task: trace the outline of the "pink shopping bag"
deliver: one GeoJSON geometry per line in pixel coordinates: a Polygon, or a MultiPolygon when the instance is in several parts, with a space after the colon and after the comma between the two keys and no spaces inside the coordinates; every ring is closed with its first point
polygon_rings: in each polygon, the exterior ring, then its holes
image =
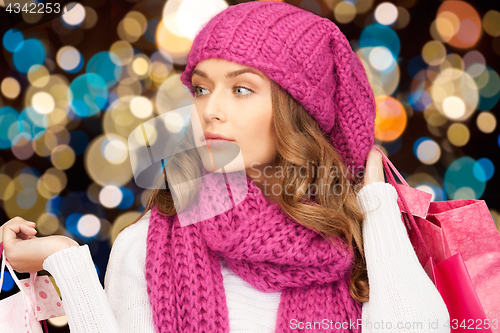
{"type": "MultiPolygon", "coordinates": [[[[62,302],[50,279],[46,276],[37,276],[37,273],[31,273],[30,278],[19,280],[15,274],[11,266],[5,258],[2,242],[0,244],[0,250],[2,254],[2,261],[0,281],[0,286],[2,286],[5,266],[9,269],[11,275],[20,291],[17,293],[0,301],[0,332],[4,333],[43,333],[40,321],[50,318],[64,316],[64,311],[62,302]]],[[[43,322],[46,333],[48,331],[46,321],[43,322]]]]}
{"type": "Polygon", "coordinates": [[[452,332],[469,332],[476,329],[485,332],[500,333],[500,298],[496,289],[500,284],[500,236],[484,200],[453,200],[437,202],[431,202],[431,195],[410,187],[386,156],[377,148],[383,157],[385,172],[389,182],[398,190],[398,202],[413,246],[420,262],[432,279],[446,304],[450,315],[450,327],[452,332]],[[397,185],[390,168],[394,170],[403,185],[397,185]]]}

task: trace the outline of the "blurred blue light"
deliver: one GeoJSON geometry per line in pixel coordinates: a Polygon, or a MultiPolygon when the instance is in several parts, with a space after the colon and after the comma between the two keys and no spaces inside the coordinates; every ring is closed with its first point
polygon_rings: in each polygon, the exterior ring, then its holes
{"type": "Polygon", "coordinates": [[[107,88],[110,88],[116,84],[121,76],[122,72],[122,66],[118,64],[120,64],[120,60],[116,54],[111,52],[104,51],[96,54],[90,59],[86,67],[86,72],[89,74],[95,74],[101,77],[105,81],[107,88]]]}
{"type": "Polygon", "coordinates": [[[420,111],[424,111],[432,102],[432,98],[427,91],[419,89],[418,90],[412,91],[409,96],[408,99],[408,104],[415,110],[420,111]]]}
{"type": "Polygon", "coordinates": [[[401,46],[399,38],[397,34],[391,27],[380,24],[372,24],[364,28],[361,34],[359,43],[360,47],[369,47],[384,46],[390,50],[396,60],[398,58],[401,46]]]}
{"type": "Polygon", "coordinates": [[[42,65],[45,61],[46,54],[45,49],[42,43],[37,39],[32,38],[24,41],[20,47],[16,47],[15,51],[13,55],[13,62],[18,71],[22,73],[27,74],[32,65],[42,65]]]}
{"type": "Polygon", "coordinates": [[[474,164],[473,171],[474,176],[480,181],[484,181],[483,182],[487,181],[492,178],[493,175],[495,170],[494,164],[487,158],[481,158],[474,164]]]}
{"type": "Polygon", "coordinates": [[[26,137],[28,137],[32,140],[36,140],[44,135],[49,126],[49,119],[47,115],[38,113],[31,105],[20,113],[19,117],[20,131],[26,134],[26,137]]]}
{"type": "Polygon", "coordinates": [[[449,166],[445,173],[444,180],[444,188],[447,195],[451,200],[456,200],[455,195],[458,190],[465,188],[472,190],[474,193],[473,197],[469,197],[468,199],[477,199],[481,197],[485,189],[486,183],[477,179],[474,175],[474,168],[476,161],[470,157],[464,156],[453,161],[449,166]]]}
{"type": "Polygon", "coordinates": [[[57,196],[50,198],[47,202],[45,206],[46,212],[49,213],[54,214],[52,215],[58,216],[60,212],[62,200],[62,197],[58,195],[57,196]]]}
{"type": "Polygon", "coordinates": [[[422,142],[427,140],[431,140],[434,141],[431,138],[427,137],[421,137],[417,139],[413,145],[413,152],[416,158],[417,157],[418,159],[417,151],[419,146],[422,142]]]}
{"type": "Polygon", "coordinates": [[[71,234],[80,238],[84,238],[83,237],[78,230],[77,226],[78,224],[79,219],[84,215],[80,213],[71,213],[66,219],[65,224],[67,229],[71,234]]]}
{"type": "Polygon", "coordinates": [[[69,88],[68,93],[68,100],[74,113],[81,117],[89,117],[94,115],[104,108],[107,103],[108,91],[105,80],[96,74],[91,73],[89,74],[83,74],[74,79],[69,88]]]}
{"type": "Polygon", "coordinates": [[[17,49],[21,47],[24,41],[24,37],[22,33],[19,30],[15,29],[10,29],[4,34],[3,39],[3,44],[6,50],[12,53],[14,53],[17,49]]]}
{"type": "Polygon", "coordinates": [[[13,139],[19,132],[18,120],[19,114],[15,109],[9,106],[4,107],[0,108],[0,149],[10,149],[13,144],[13,139]]]}
{"type": "Polygon", "coordinates": [[[120,189],[123,195],[122,200],[118,206],[116,207],[119,209],[127,209],[132,206],[133,202],[134,204],[134,199],[135,199],[132,191],[129,189],[125,187],[120,187],[120,189]]]}

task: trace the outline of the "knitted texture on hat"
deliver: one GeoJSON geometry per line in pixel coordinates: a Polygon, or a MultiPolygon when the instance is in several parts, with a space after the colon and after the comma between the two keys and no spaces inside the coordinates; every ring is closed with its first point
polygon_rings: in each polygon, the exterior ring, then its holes
{"type": "MultiPolygon", "coordinates": [[[[290,322],[293,318],[300,322],[320,322],[325,318],[340,323],[361,320],[361,304],[349,295],[349,276],[353,268],[353,254],[340,238],[335,238],[333,243],[326,240],[317,233],[288,217],[277,203],[269,201],[250,178],[246,175],[247,194],[242,192],[243,186],[232,186],[232,173],[225,174],[229,180],[226,184],[222,177],[213,178],[204,170],[199,189],[199,204],[187,208],[182,214],[193,215],[222,203],[228,196],[232,200],[236,197],[245,198],[229,210],[200,222],[181,227],[177,214],[167,217],[160,214],[156,205],[152,207],[147,237],[146,268],[147,291],[152,309],[156,332],[165,333],[188,332],[225,333],[229,332],[228,312],[219,257],[222,256],[232,270],[258,290],[268,292],[281,290],[275,333],[292,332],[290,322]]],[[[355,329],[335,330],[345,332],[360,332],[356,325],[355,329]]],[[[309,332],[323,332],[324,328],[317,328],[309,332]]]]}
{"type": "Polygon", "coordinates": [[[191,81],[192,73],[197,63],[210,58],[218,58],[257,68],[265,73],[299,102],[318,123],[323,133],[327,136],[349,170],[356,174],[364,169],[366,158],[374,142],[374,128],[376,112],[373,92],[367,78],[364,67],[344,35],[334,23],[315,14],[287,3],[275,1],[253,1],[231,6],[217,14],[203,26],[194,39],[181,80],[194,97],[195,93],[191,81]]]}

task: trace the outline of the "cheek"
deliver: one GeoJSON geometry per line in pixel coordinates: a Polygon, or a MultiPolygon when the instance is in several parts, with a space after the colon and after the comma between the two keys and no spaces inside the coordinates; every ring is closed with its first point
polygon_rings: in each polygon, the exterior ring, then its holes
{"type": "Polygon", "coordinates": [[[274,135],[273,121],[272,116],[271,102],[266,100],[263,101],[259,100],[249,108],[245,108],[239,112],[239,116],[234,120],[238,123],[238,127],[242,134],[248,137],[249,139],[261,141],[269,138],[274,135]]]}
{"type": "Polygon", "coordinates": [[[243,154],[245,164],[255,162],[263,163],[268,163],[274,159],[276,148],[274,130],[271,117],[266,115],[267,116],[256,116],[246,121],[242,118],[240,129],[237,139],[243,154]]]}

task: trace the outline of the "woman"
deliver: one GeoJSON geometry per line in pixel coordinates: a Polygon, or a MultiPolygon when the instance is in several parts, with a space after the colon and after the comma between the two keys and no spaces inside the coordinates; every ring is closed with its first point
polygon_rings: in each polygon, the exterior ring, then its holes
{"type": "Polygon", "coordinates": [[[165,168],[166,189],[154,190],[142,215],[118,235],[112,247],[103,290],[96,274],[88,247],[61,236],[35,238],[31,223],[15,217],[5,225],[3,238],[6,257],[18,272],[33,272],[43,268],[51,272],[61,292],[71,332],[285,332],[300,331],[323,332],[449,332],[447,309],[438,292],[420,265],[406,233],[398,207],[396,190],[384,180],[381,155],[373,149],[375,109],[373,95],[361,63],[338,28],[330,21],[286,3],[269,1],[242,3],[228,8],[215,16],[204,26],[195,39],[181,80],[193,95],[195,110],[191,118],[192,124],[179,148],[186,153],[172,156],[165,168]],[[230,145],[239,147],[241,162],[221,169],[214,166],[230,145]],[[237,177],[239,171],[245,171],[243,181],[237,177]]]}

